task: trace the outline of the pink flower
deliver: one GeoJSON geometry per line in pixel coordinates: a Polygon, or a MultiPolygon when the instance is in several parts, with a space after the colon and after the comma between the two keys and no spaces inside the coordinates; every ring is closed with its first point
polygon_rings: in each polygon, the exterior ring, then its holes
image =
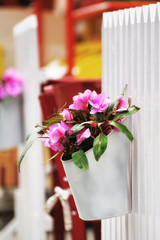
{"type": "Polygon", "coordinates": [[[90,130],[88,129],[85,130],[84,128],[79,134],[77,134],[76,138],[77,136],[77,145],[80,145],[83,141],[91,136],[90,130]]]}
{"type": "Polygon", "coordinates": [[[125,100],[123,98],[123,97],[119,99],[119,102],[117,106],[117,109],[126,108],[127,108],[125,100]]]}
{"type": "Polygon", "coordinates": [[[67,109],[63,109],[63,111],[61,112],[62,116],[66,119],[65,120],[71,121],[72,120],[72,116],[70,111],[67,109]]]}
{"type": "Polygon", "coordinates": [[[4,85],[0,82],[0,100],[5,99],[3,98],[7,97],[7,93],[4,85]]]}
{"type": "Polygon", "coordinates": [[[97,95],[98,94],[94,91],[92,91],[88,89],[83,93],[80,93],[80,94],[73,97],[73,104],[69,106],[69,109],[82,110],[86,110],[88,109],[88,105],[89,101],[94,99],[97,95]]]}
{"type": "Polygon", "coordinates": [[[2,78],[5,82],[5,90],[9,96],[15,97],[21,94],[22,93],[23,81],[22,77],[21,76],[17,70],[13,68],[9,68],[3,75],[2,78]]]}
{"type": "MultiPolygon", "coordinates": [[[[117,110],[123,108],[127,108],[126,103],[123,98],[123,97],[119,99],[119,102],[117,106],[117,110]]],[[[121,118],[116,122],[121,123],[124,118],[123,117],[121,118]]],[[[113,129],[118,132],[120,132],[120,130],[118,128],[114,127],[113,129]]]]}
{"type": "Polygon", "coordinates": [[[49,135],[50,134],[46,133],[43,135],[43,139],[42,137],[41,139],[46,147],[50,147],[49,139],[50,141],[49,136],[49,135]]]}
{"type": "Polygon", "coordinates": [[[45,146],[49,147],[55,151],[61,151],[64,149],[64,145],[66,142],[66,138],[65,133],[69,128],[69,135],[73,134],[70,128],[67,124],[62,121],[60,122],[62,123],[57,123],[50,126],[49,129],[46,134],[43,135],[42,140],[45,146]]]}
{"type": "Polygon", "coordinates": [[[98,94],[92,101],[90,100],[89,102],[90,104],[93,108],[90,113],[93,114],[97,113],[98,112],[103,112],[107,107],[110,102],[111,102],[109,98],[108,100],[105,95],[105,93],[100,93],[102,94],[98,94]]]}
{"type": "MultiPolygon", "coordinates": [[[[123,97],[119,99],[119,102],[117,106],[117,110],[123,108],[127,108],[126,103],[123,98],[123,97]]],[[[124,118],[123,117],[121,118],[116,122],[121,123],[124,118]]],[[[120,132],[120,130],[118,128],[114,127],[113,129],[118,132],[120,132]]]]}

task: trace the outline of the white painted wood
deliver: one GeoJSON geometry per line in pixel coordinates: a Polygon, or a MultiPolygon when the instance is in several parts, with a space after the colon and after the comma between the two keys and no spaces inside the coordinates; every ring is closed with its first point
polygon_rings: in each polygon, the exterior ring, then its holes
{"type": "Polygon", "coordinates": [[[130,127],[135,139],[132,145],[132,214],[115,219],[102,220],[102,240],[156,240],[160,239],[160,206],[159,202],[160,194],[160,173],[159,175],[160,163],[159,159],[160,153],[159,145],[160,141],[160,129],[159,125],[160,115],[159,105],[160,87],[160,3],[151,5],[122,10],[103,14],[102,33],[102,87],[106,94],[112,98],[116,97],[121,91],[126,83],[128,84],[128,91],[127,95],[132,97],[132,103],[141,107],[140,112],[133,116],[130,127]]]}
{"type": "MultiPolygon", "coordinates": [[[[43,157],[41,141],[35,142],[22,163],[21,169],[21,173],[19,176],[19,182],[20,184],[19,189],[16,195],[16,215],[18,222],[18,240],[42,240],[46,239],[45,233],[44,214],[44,174],[43,157]]],[[[32,131],[35,125],[41,121],[40,106],[38,101],[38,97],[40,92],[40,82],[42,77],[39,68],[38,44],[37,37],[37,18],[33,15],[25,19],[14,27],[13,33],[14,37],[15,46],[16,64],[17,69],[22,73],[25,78],[23,101],[24,114],[24,132],[25,136],[32,131]]],[[[24,151],[24,146],[22,148],[24,151]]]]}

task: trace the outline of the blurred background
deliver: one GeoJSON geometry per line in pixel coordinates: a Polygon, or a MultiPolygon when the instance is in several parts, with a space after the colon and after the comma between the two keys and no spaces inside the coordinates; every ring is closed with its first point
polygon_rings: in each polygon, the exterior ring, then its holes
{"type": "Polygon", "coordinates": [[[108,11],[113,11],[126,8],[134,7],[156,2],[158,1],[113,1],[89,0],[0,0],[0,78],[7,68],[14,67],[20,72],[24,80],[24,86],[22,96],[12,108],[12,114],[17,113],[17,123],[15,128],[13,125],[13,115],[8,118],[2,115],[4,111],[8,111],[7,104],[0,102],[0,130],[5,126],[11,126],[11,130],[8,135],[0,131],[0,236],[0,240],[29,240],[51,239],[60,240],[67,239],[78,240],[93,239],[97,240],[101,239],[101,221],[85,222],[79,219],[72,196],[69,201],[72,223],[68,224],[70,218],[64,219],[63,208],[59,199],[48,214],[44,211],[44,205],[46,201],[54,192],[54,187],[59,186],[63,189],[69,189],[59,157],[54,161],[46,162],[54,154],[39,143],[31,151],[24,163],[20,174],[18,173],[17,166],[18,159],[25,146],[25,138],[28,133],[32,131],[35,125],[42,120],[49,118],[55,109],[61,108],[66,101],[68,105],[72,102],[72,97],[78,92],[83,91],[87,88],[101,92],[101,58],[102,54],[101,49],[101,35],[102,13],[108,11]],[[21,135],[17,143],[16,139],[17,135],[21,135]],[[8,138],[11,138],[11,144],[8,143],[8,138]]]}

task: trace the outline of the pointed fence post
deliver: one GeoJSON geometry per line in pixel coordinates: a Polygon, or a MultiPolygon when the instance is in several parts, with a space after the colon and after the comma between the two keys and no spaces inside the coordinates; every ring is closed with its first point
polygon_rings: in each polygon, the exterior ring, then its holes
{"type": "MultiPolygon", "coordinates": [[[[46,238],[45,234],[44,211],[44,198],[45,194],[44,181],[44,173],[43,158],[42,147],[39,140],[33,144],[33,146],[27,154],[22,164],[21,168],[21,172],[19,176],[19,188],[16,195],[16,215],[18,222],[18,240],[45,240],[46,238]]],[[[40,90],[40,82],[42,78],[39,67],[38,43],[37,32],[37,20],[35,16],[31,15],[15,26],[13,31],[15,46],[16,67],[23,75],[25,79],[23,99],[24,119],[24,132],[25,136],[32,131],[35,125],[41,121],[40,107],[39,105],[38,98],[40,90]]],[[[24,145],[22,148],[24,149],[24,145]]]]}

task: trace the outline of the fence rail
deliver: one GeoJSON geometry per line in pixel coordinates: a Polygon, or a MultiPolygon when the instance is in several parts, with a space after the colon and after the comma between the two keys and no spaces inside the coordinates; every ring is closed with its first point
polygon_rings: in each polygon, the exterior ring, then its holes
{"type": "Polygon", "coordinates": [[[160,240],[160,205],[159,201],[160,197],[160,112],[159,108],[160,84],[160,3],[145,6],[105,13],[103,14],[102,35],[102,56],[103,60],[102,83],[102,87],[106,94],[112,98],[116,97],[127,83],[128,86],[127,96],[131,96],[132,103],[141,107],[140,112],[132,117],[132,122],[130,128],[135,138],[132,148],[132,213],[128,215],[116,218],[108,219],[102,221],[102,240],[160,240]]]}

